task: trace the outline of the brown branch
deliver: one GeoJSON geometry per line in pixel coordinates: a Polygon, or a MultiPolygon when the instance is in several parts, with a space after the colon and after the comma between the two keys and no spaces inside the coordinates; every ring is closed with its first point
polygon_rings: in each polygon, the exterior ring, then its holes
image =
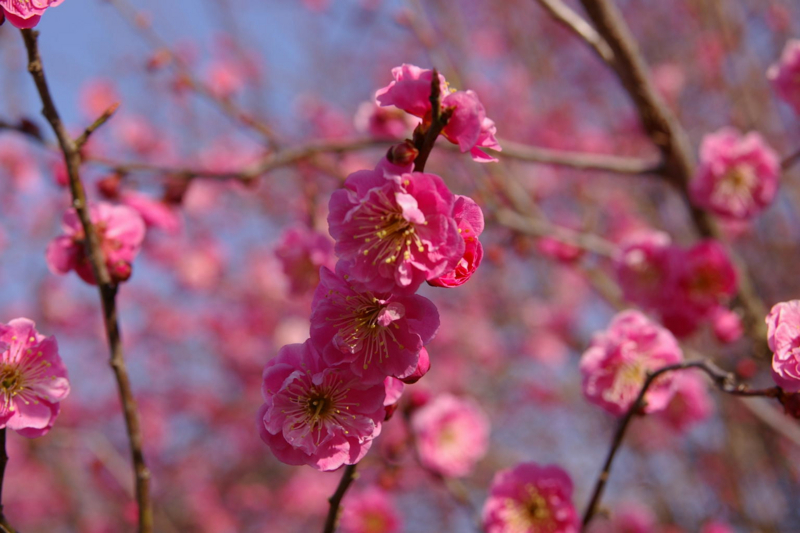
{"type": "Polygon", "coordinates": [[[37,124],[27,119],[24,118],[13,124],[4,120],[0,119],[0,130],[9,130],[17,132],[27,136],[35,141],[39,144],[46,144],[46,143],[37,124]]]}
{"type": "Polygon", "coordinates": [[[737,383],[734,375],[723,370],[709,360],[687,362],[666,366],[648,374],[636,398],[621,420],[613,436],[611,445],[600,473],[595,483],[592,495],[583,516],[582,524],[584,528],[589,524],[597,510],[615,458],[634,415],[641,413],[645,405],[644,398],[648,390],[655,380],[665,373],[693,368],[699,369],[708,375],[716,387],[721,391],[735,396],[781,398],[785,393],[778,386],[765,389],[751,389],[746,385],[737,383]]]}
{"type": "Polygon", "coordinates": [[[798,149],[786,157],[781,161],[781,168],[783,171],[787,171],[795,164],[800,160],[800,147],[798,149]]]}
{"type": "Polygon", "coordinates": [[[108,121],[121,105],[118,102],[113,104],[105,111],[102,114],[96,121],[86,128],[82,134],[75,141],[76,148],[79,150],[85,145],[92,133],[108,121]]]}
{"type": "Polygon", "coordinates": [[[333,495],[329,499],[329,510],[323,530],[323,533],[334,533],[337,525],[341,508],[341,502],[345,494],[357,476],[356,471],[356,464],[346,466],[339,484],[333,495]]]}
{"type": "MultiPolygon", "coordinates": [[[[689,185],[694,173],[694,165],[691,147],[686,133],[656,90],[643,57],[636,41],[613,0],[580,0],[598,32],[613,51],[615,57],[613,70],[635,104],[644,128],[651,140],[661,151],[664,163],[661,174],[663,178],[678,188],[697,232],[701,237],[722,240],[722,235],[712,216],[706,211],[694,206],[689,197],[689,185]]],[[[731,250],[731,258],[737,270],[739,282],[736,299],[744,310],[744,324],[757,356],[765,356],[769,353],[765,341],[766,333],[763,321],[766,311],[744,263],[731,250]]]]}
{"type": "Polygon", "coordinates": [[[434,68],[432,72],[431,91],[429,99],[431,106],[431,118],[430,123],[425,130],[421,124],[415,131],[413,141],[419,153],[414,162],[414,171],[423,172],[428,158],[438,137],[448,122],[452,115],[453,109],[441,110],[441,82],[438,71],[434,68]]]}
{"type": "Polygon", "coordinates": [[[641,158],[585,153],[550,149],[531,146],[507,140],[503,139],[498,141],[504,150],[498,153],[498,157],[574,168],[579,170],[604,171],[623,174],[659,174],[662,170],[662,164],[658,161],[641,158]]]}
{"type": "Polygon", "coordinates": [[[5,427],[0,430],[0,529],[2,529],[2,533],[15,533],[14,529],[7,521],[5,517],[2,501],[3,484],[6,466],[9,460],[6,450],[6,438],[7,430],[5,427]]]}
{"type": "Polygon", "coordinates": [[[568,6],[559,0],[537,0],[539,4],[551,14],[551,16],[580,37],[593,49],[596,54],[608,64],[613,66],[615,58],[614,53],[608,44],[592,26],[568,6]]]}
{"type": "Polygon", "coordinates": [[[135,473],[135,482],[139,516],[139,533],[151,533],[153,529],[153,519],[149,485],[150,473],[146,466],[142,450],[142,435],[136,405],[124,360],[116,307],[117,285],[112,281],[106,265],[98,234],[91,220],[85,192],[80,176],[81,157],[76,143],[70,136],[59,115],[47,83],[38,47],[38,32],[30,30],[21,30],[28,56],[28,69],[34,81],[43,105],[42,113],[54,131],[64,156],[68,172],[73,205],[81,222],[86,237],[85,246],[99,290],[103,309],[104,323],[110,350],[110,364],[114,372],[123,409],[135,473]]]}

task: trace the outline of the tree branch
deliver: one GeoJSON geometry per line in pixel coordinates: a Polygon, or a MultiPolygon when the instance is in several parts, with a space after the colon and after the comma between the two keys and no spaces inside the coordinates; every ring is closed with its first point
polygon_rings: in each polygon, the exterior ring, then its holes
{"type": "Polygon", "coordinates": [[[85,191],[80,176],[81,158],[78,145],[70,136],[59,115],[47,83],[38,47],[38,32],[31,30],[21,30],[28,56],[28,69],[34,81],[43,105],[42,112],[55,133],[66,162],[73,205],[77,213],[86,236],[85,246],[99,290],[103,309],[104,323],[110,350],[110,364],[114,372],[123,409],[135,473],[135,482],[139,515],[139,533],[152,533],[153,519],[149,485],[150,473],[146,466],[142,449],[142,436],[137,409],[124,360],[116,307],[117,285],[112,281],[106,265],[98,234],[91,220],[85,191]]]}
{"type": "Polygon", "coordinates": [[[648,390],[657,378],[669,372],[695,368],[701,370],[711,378],[714,385],[722,392],[736,396],[749,397],[765,397],[781,399],[785,394],[779,386],[763,389],[752,389],[746,385],[737,383],[734,375],[725,371],[708,360],[700,360],[666,366],[648,374],[637,397],[626,412],[615,431],[612,442],[601,471],[596,481],[591,497],[584,514],[582,523],[584,528],[589,524],[597,510],[615,458],[634,415],[640,413],[645,405],[644,398],[648,390]]]}
{"type": "Polygon", "coordinates": [[[329,499],[330,507],[322,533],[334,533],[337,525],[341,508],[341,502],[345,494],[357,476],[356,471],[356,464],[346,466],[339,484],[335,492],[329,499]]]}
{"type": "Polygon", "coordinates": [[[2,533],[15,533],[14,529],[7,521],[5,517],[2,501],[3,484],[6,466],[9,460],[6,450],[6,438],[7,430],[5,427],[0,430],[0,529],[2,529],[2,533]]]}
{"type": "Polygon", "coordinates": [[[577,35],[587,43],[601,59],[613,67],[615,59],[614,53],[607,43],[593,27],[569,7],[560,0],[537,0],[538,3],[551,14],[551,16],[577,35]]]}

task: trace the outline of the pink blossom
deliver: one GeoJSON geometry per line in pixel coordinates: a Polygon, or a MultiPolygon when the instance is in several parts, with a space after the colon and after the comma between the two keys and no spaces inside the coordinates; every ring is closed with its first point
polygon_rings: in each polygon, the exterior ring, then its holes
{"type": "Polygon", "coordinates": [[[800,300],[792,300],[774,305],[766,318],[767,330],[769,348],[773,351],[772,370],[773,378],[777,384],[787,392],[800,392],[800,300]]]}
{"type": "Polygon", "coordinates": [[[284,272],[290,281],[292,294],[297,295],[303,294],[311,290],[318,284],[320,267],[334,268],[335,258],[333,252],[333,243],[329,237],[308,228],[299,226],[290,228],[284,231],[274,253],[281,262],[284,272]]]}
{"type": "Polygon", "coordinates": [[[34,322],[25,318],[17,318],[7,324],[0,324],[0,414],[0,428],[10,428],[29,438],[42,436],[50,430],[60,410],[60,402],[66,398],[70,391],[67,371],[60,358],[55,337],[45,337],[36,331],[34,322]]]}
{"type": "Polygon", "coordinates": [[[454,287],[462,285],[471,277],[480,265],[483,257],[483,248],[478,238],[484,228],[484,219],[482,210],[473,199],[457,194],[452,214],[465,245],[464,255],[458,263],[455,269],[427,282],[431,285],[442,287],[454,287]]]}
{"type": "Polygon", "coordinates": [[[21,29],[28,29],[36,26],[44,13],[49,7],[55,7],[61,4],[65,0],[0,0],[0,14],[4,13],[9,22],[14,26],[21,29]]]}
{"type": "Polygon", "coordinates": [[[121,198],[122,203],[136,210],[141,216],[147,227],[152,228],[159,228],[170,234],[177,234],[181,229],[181,221],[178,215],[174,209],[166,203],[154,199],[144,194],[131,191],[126,191],[121,198]]]}
{"type": "Polygon", "coordinates": [[[471,90],[454,92],[445,97],[441,104],[444,109],[452,108],[454,112],[442,132],[443,136],[453,144],[457,144],[462,153],[469,151],[474,161],[483,163],[490,162],[498,162],[497,158],[489,155],[479,148],[488,148],[498,151],[503,151],[495,137],[496,129],[495,122],[486,117],[485,109],[475,93],[471,90]]]}
{"type": "MultiPolygon", "coordinates": [[[[648,373],[663,367],[681,362],[683,358],[682,352],[676,340],[669,331],[650,320],[639,311],[629,310],[616,315],[606,331],[595,334],[591,344],[581,358],[582,387],[587,400],[600,406],[612,414],[621,415],[629,409],[638,395],[648,373]]],[[[662,376],[651,385],[645,397],[644,412],[654,412],[665,408],[674,393],[673,377],[669,373],[662,376]]]]}
{"type": "Polygon", "coordinates": [[[479,460],[483,458],[488,449],[490,426],[488,415],[471,399],[461,399],[446,393],[438,396],[413,413],[410,424],[416,436],[416,441],[421,463],[427,468],[447,477],[459,477],[468,475],[479,460]]]}
{"type": "MultiPolygon", "coordinates": [[[[392,69],[392,75],[394,79],[390,84],[376,92],[376,99],[381,106],[394,106],[410,114],[424,119],[431,111],[430,95],[433,76],[433,70],[423,69],[407,63],[392,69]]],[[[446,81],[443,75],[439,74],[441,96],[442,100],[449,94],[446,81]]]]}
{"type": "Polygon", "coordinates": [[[617,279],[626,300],[648,308],[657,308],[662,304],[666,294],[665,286],[671,282],[669,268],[673,264],[669,259],[670,254],[675,254],[675,249],[671,247],[669,234],[657,231],[642,231],[626,239],[621,245],[614,259],[614,267],[617,279]]]}
{"type": "Polygon", "coordinates": [[[571,501],[573,486],[569,475],[556,465],[541,466],[532,462],[520,464],[513,468],[497,472],[493,479],[489,492],[489,496],[483,508],[483,523],[486,533],[537,533],[542,532],[565,533],[578,533],[579,529],[578,515],[571,501]]]}
{"type": "MultiPolygon", "coordinates": [[[[120,205],[116,206],[103,202],[90,206],[90,218],[96,229],[109,273],[114,282],[126,281],[131,275],[132,262],[139,251],[145,234],[145,225],[140,215],[130,207],[120,205]]],[[[81,223],[75,210],[70,208],[63,216],[62,229],[65,234],[54,239],[47,248],[46,255],[48,266],[53,273],[65,274],[74,269],[83,280],[91,284],[96,283],[91,264],[85,252],[84,241],[85,237],[81,223]]]]}
{"type": "Polygon", "coordinates": [[[382,490],[373,485],[368,488],[348,495],[344,501],[341,520],[342,533],[397,533],[403,528],[400,514],[388,494],[382,490]]]}
{"type": "Polygon", "coordinates": [[[102,78],[95,78],[84,83],[80,90],[80,106],[81,110],[89,119],[94,120],[100,116],[113,105],[121,100],[115,84],[113,80],[102,78]]]}
{"type": "Polygon", "coordinates": [[[675,374],[674,379],[675,393],[664,410],[658,413],[657,417],[679,432],[684,432],[698,423],[710,417],[713,412],[713,401],[708,391],[708,383],[705,377],[699,371],[685,370],[675,374]]]}
{"type": "Polygon", "coordinates": [[[719,341],[726,344],[734,342],[743,336],[743,327],[742,320],[738,313],[724,306],[720,306],[711,311],[711,319],[714,334],[719,341]]]}
{"type": "Polygon", "coordinates": [[[773,201],[777,191],[780,172],[780,161],[778,155],[766,143],[758,133],[752,131],[743,137],[736,129],[727,127],[704,137],[700,152],[700,164],[696,175],[690,184],[691,198],[696,205],[721,216],[737,219],[749,219],[756,215],[773,201]]]}
{"type": "Polygon", "coordinates": [[[388,376],[404,378],[412,374],[418,367],[420,351],[435,335],[439,327],[439,316],[436,308],[430,300],[415,294],[405,296],[389,293],[374,293],[363,289],[358,283],[354,283],[346,265],[340,262],[335,273],[324,267],[320,270],[320,283],[314,295],[311,320],[311,341],[327,363],[331,365],[348,364],[351,371],[366,383],[378,383],[388,376]]]}
{"type": "Polygon", "coordinates": [[[384,406],[386,414],[385,420],[389,420],[397,408],[399,401],[405,388],[404,382],[392,377],[386,377],[384,381],[385,393],[384,406]]]}
{"type": "Polygon", "coordinates": [[[414,384],[427,374],[431,366],[429,355],[427,349],[423,347],[420,351],[417,366],[413,373],[401,379],[402,382],[406,384],[414,384]]]}
{"type": "Polygon", "coordinates": [[[374,102],[363,102],[358,108],[354,118],[354,125],[356,130],[362,133],[367,133],[375,138],[386,139],[401,139],[408,136],[420,121],[394,106],[381,107],[374,102]]]}
{"type": "Polygon", "coordinates": [[[794,109],[796,113],[800,114],[800,40],[796,39],[791,39],[786,44],[783,50],[780,60],[769,68],[767,72],[767,77],[772,83],[774,88],[778,95],[794,109]]]}
{"type": "Polygon", "coordinates": [[[700,533],[734,533],[734,529],[730,526],[720,521],[714,521],[706,523],[700,531],[700,533]]]}
{"type": "Polygon", "coordinates": [[[550,237],[543,237],[537,241],[537,248],[539,252],[546,256],[564,263],[573,263],[584,255],[584,250],[578,247],[560,240],[550,237]]]}
{"type": "Polygon", "coordinates": [[[385,394],[384,383],[366,385],[346,367],[329,367],[310,342],[303,343],[284,346],[275,358],[268,362],[263,373],[262,393],[265,401],[260,410],[258,428],[261,437],[280,461],[292,465],[308,464],[322,471],[334,470],[345,464],[355,464],[366,454],[374,438],[379,435],[385,414],[383,405],[385,394]]]}
{"type": "Polygon", "coordinates": [[[329,231],[336,241],[335,251],[342,260],[351,263],[353,278],[363,283],[372,291],[414,293],[424,281],[433,279],[453,270],[464,255],[465,245],[453,215],[455,198],[439,176],[417,172],[394,175],[384,171],[386,160],[376,170],[355,172],[348,177],[343,188],[334,192],[330,200],[329,231]]]}
{"type": "Polygon", "coordinates": [[[629,502],[622,505],[612,516],[610,520],[602,522],[593,522],[589,529],[590,533],[653,533],[656,525],[656,519],[651,510],[637,503],[629,502]]]}

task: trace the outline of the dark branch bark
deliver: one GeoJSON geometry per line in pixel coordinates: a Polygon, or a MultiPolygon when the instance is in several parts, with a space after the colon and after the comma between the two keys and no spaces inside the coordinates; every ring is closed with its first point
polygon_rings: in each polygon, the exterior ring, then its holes
{"type": "Polygon", "coordinates": [[[339,484],[335,492],[329,499],[330,506],[324,527],[323,533],[334,533],[336,529],[341,509],[341,502],[345,494],[357,476],[356,471],[356,464],[346,466],[339,484]]]}

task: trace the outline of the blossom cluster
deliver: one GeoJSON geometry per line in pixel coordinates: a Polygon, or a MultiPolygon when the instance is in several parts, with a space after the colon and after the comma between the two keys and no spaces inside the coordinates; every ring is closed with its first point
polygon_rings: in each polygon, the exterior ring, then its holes
{"type": "Polygon", "coordinates": [[[57,6],[65,0],[0,0],[0,25],[7,19],[13,26],[22,29],[27,29],[35,27],[39,22],[43,14],[48,8],[57,6]]]}
{"type": "MultiPolygon", "coordinates": [[[[479,266],[484,252],[478,238],[485,226],[481,209],[471,198],[453,194],[439,175],[412,170],[413,159],[391,162],[384,157],[373,170],[361,170],[348,175],[343,187],[332,194],[329,205],[328,224],[338,261],[332,269],[325,265],[325,241],[293,233],[284,240],[278,253],[286,269],[307,271],[319,267],[319,282],[313,296],[309,338],[302,344],[285,345],[263,370],[263,399],[258,426],[260,435],[278,459],[292,465],[308,464],[324,472],[360,461],[396,406],[405,384],[417,382],[431,367],[426,347],[439,330],[439,314],[433,302],[416,293],[424,283],[440,287],[456,287],[466,282],[479,266]]],[[[478,147],[496,147],[493,125],[473,91],[442,93],[442,106],[453,114],[442,135],[476,157],[478,147]]],[[[395,81],[377,93],[378,102],[423,119],[418,128],[430,128],[432,72],[406,64],[393,71],[395,81]]],[[[488,424],[475,406],[458,404],[453,415],[430,410],[427,418],[453,420],[454,427],[480,426],[484,445],[476,447],[478,456],[485,452],[488,424]]],[[[431,468],[459,476],[469,469],[473,457],[454,458],[441,465],[432,460],[431,468]]],[[[308,275],[292,272],[292,279],[309,279],[308,275]]],[[[426,418],[422,416],[420,433],[425,436],[426,418]]],[[[448,87],[442,76],[441,87],[448,87]]]]}
{"type": "Polygon", "coordinates": [[[705,240],[687,249],[672,243],[668,235],[660,232],[648,231],[636,234],[622,243],[615,258],[615,271],[626,300],[659,314],[662,322],[671,332],[680,337],[692,334],[704,321],[715,320],[715,331],[720,339],[727,342],[734,340],[741,334],[741,327],[735,315],[731,315],[724,306],[736,292],[737,276],[733,265],[724,247],[715,240],[705,240]]]}

